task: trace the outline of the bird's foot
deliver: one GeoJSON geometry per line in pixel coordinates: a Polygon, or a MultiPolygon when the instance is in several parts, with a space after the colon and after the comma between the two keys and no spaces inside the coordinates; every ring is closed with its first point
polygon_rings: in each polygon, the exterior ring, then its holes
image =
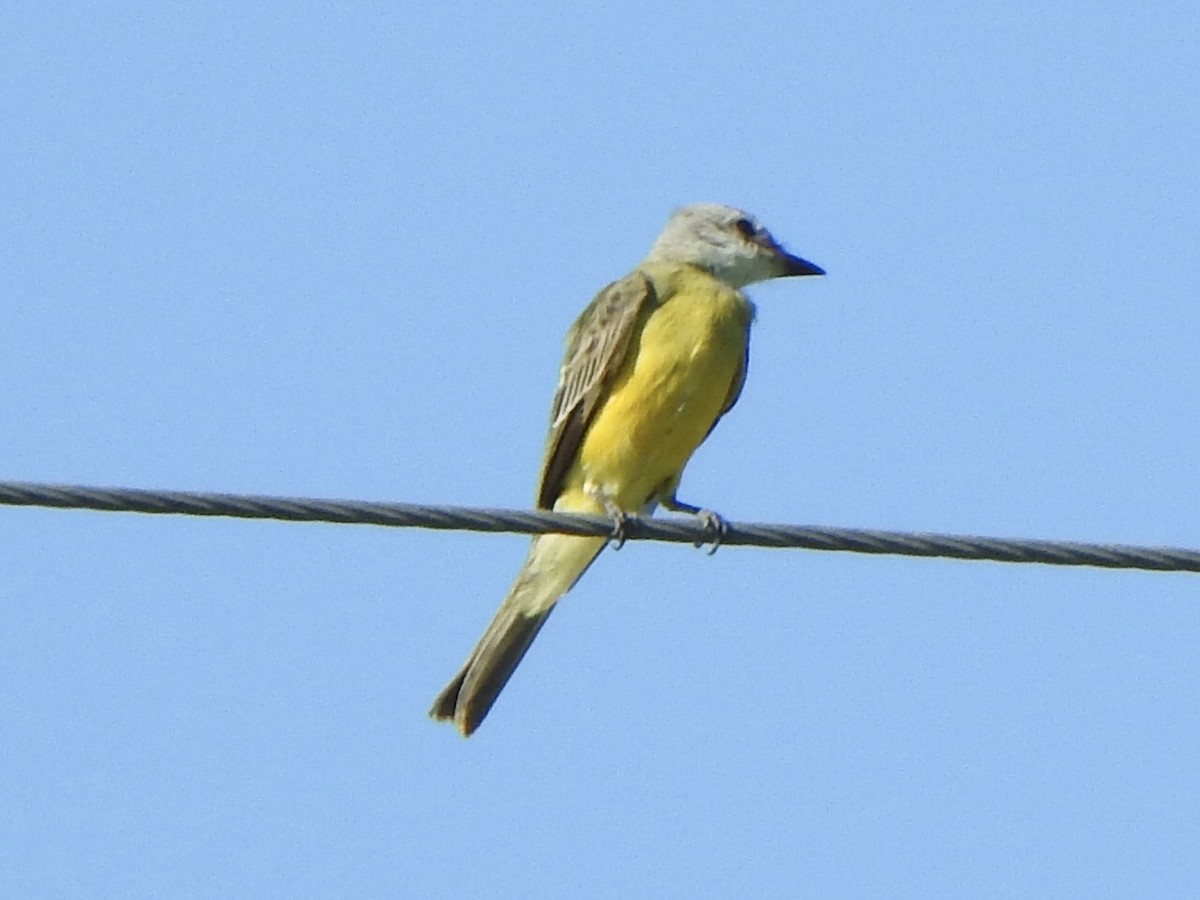
{"type": "Polygon", "coordinates": [[[697,541],[694,545],[698,550],[707,543],[712,544],[706,554],[710,556],[716,553],[728,532],[728,524],[726,520],[714,511],[706,509],[699,509],[695,514],[710,537],[707,541],[703,540],[697,541]]]}
{"type": "Polygon", "coordinates": [[[728,524],[726,520],[714,511],[685,503],[674,497],[671,497],[662,504],[668,511],[685,513],[695,516],[705,528],[706,538],[700,539],[693,545],[698,549],[707,544],[711,544],[708,555],[713,555],[721,545],[728,532],[728,524]]]}
{"type": "Polygon", "coordinates": [[[614,526],[608,542],[615,550],[620,550],[625,544],[628,537],[628,524],[631,516],[606,497],[604,501],[605,511],[612,520],[614,526]]]}

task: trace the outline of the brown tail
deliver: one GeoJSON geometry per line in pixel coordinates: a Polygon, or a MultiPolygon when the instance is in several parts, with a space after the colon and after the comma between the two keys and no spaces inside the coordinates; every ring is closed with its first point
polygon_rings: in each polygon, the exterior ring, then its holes
{"type": "Polygon", "coordinates": [[[489,626],[461,669],[437,697],[429,712],[434,719],[453,721],[463,736],[469,736],[482,722],[559,599],[585,571],[606,543],[606,539],[549,534],[534,538],[524,565],[489,626]]]}
{"type": "Polygon", "coordinates": [[[464,737],[473,733],[486,716],[497,697],[513,673],[554,607],[538,614],[527,615],[517,610],[514,605],[506,602],[500,609],[461,669],[436,698],[429,714],[437,720],[452,720],[464,737]]]}

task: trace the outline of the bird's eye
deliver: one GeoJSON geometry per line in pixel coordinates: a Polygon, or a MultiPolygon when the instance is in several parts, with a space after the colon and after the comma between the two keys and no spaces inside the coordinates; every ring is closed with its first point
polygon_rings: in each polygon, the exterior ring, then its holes
{"type": "Polygon", "coordinates": [[[746,218],[740,218],[734,223],[734,227],[743,238],[749,239],[755,236],[757,230],[754,223],[750,220],[746,218]]]}

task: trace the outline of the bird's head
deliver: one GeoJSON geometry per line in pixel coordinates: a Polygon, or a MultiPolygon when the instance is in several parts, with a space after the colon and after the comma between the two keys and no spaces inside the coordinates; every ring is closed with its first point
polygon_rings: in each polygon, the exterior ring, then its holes
{"type": "Polygon", "coordinates": [[[755,282],[781,277],[825,274],[823,269],[786,251],[753,216],[739,209],[715,204],[699,203],[682,207],[673,213],[646,258],[646,262],[670,262],[691,264],[710,272],[730,287],[739,288],[755,282]]]}

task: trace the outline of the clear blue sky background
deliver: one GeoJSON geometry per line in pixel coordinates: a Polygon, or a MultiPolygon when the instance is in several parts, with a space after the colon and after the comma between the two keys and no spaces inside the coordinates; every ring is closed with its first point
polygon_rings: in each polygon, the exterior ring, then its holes
{"type": "MultiPolygon", "coordinates": [[[[760,286],[750,379],[742,401],[693,460],[681,494],[737,519],[1200,547],[1200,267],[1200,13],[1194,3],[620,3],[601,10],[558,4],[11,4],[0,37],[1,478],[519,507],[530,503],[563,332],[596,290],[638,261],[673,206],[699,199],[743,205],[830,276],[760,286]]],[[[7,508],[0,513],[0,891],[9,897],[998,897],[1197,896],[1200,875],[1200,579],[1173,575],[728,548],[709,558],[686,547],[635,543],[605,556],[556,613],[483,729],[469,742],[425,719],[428,703],[475,642],[525,553],[522,537],[7,508]]]]}

